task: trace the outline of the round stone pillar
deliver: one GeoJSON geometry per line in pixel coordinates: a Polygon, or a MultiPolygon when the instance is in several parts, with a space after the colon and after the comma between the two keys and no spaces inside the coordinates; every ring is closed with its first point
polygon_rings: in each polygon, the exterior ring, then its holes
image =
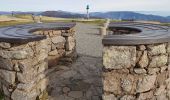
{"type": "Polygon", "coordinates": [[[46,98],[45,96],[46,92],[46,88],[48,84],[48,80],[46,76],[45,72],[48,68],[48,61],[47,57],[48,57],[47,39],[39,41],[31,42],[24,44],[5,43],[3,42],[0,43],[0,84],[1,94],[5,100],[35,100],[38,98],[46,98]]]}
{"type": "Polygon", "coordinates": [[[170,98],[170,69],[169,65],[170,51],[170,47],[169,43],[163,43],[159,44],[138,45],[134,46],[116,46],[112,45],[108,46],[104,46],[103,53],[103,63],[104,67],[103,72],[103,88],[104,92],[103,96],[103,100],[169,100],[170,98]]]}

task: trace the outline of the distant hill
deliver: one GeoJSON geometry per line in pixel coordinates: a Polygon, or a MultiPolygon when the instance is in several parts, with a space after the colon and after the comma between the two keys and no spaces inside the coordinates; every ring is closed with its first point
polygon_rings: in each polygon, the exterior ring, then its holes
{"type": "Polygon", "coordinates": [[[99,12],[90,13],[91,16],[96,16],[102,18],[118,19],[130,19],[139,20],[154,21],[166,22],[170,22],[170,18],[169,17],[165,17],[154,15],[149,15],[143,14],[132,12],[125,11],[122,11],[118,12],[107,12],[103,13],[99,12]]]}
{"type": "MultiPolygon", "coordinates": [[[[104,18],[117,19],[115,20],[122,19],[131,19],[138,20],[153,21],[166,22],[170,22],[170,17],[165,17],[154,15],[141,14],[139,13],[128,11],[119,11],[117,12],[104,12],[106,13],[98,12],[94,12],[90,13],[90,16],[93,18],[104,18]]],[[[55,17],[70,18],[85,18],[86,15],[84,14],[74,13],[63,11],[46,11],[39,14],[42,14],[40,15],[51,17],[55,17]]]]}
{"type": "Polygon", "coordinates": [[[0,15],[4,15],[11,14],[11,12],[8,12],[0,11],[0,15]]]}
{"type": "MultiPolygon", "coordinates": [[[[126,11],[111,11],[109,12],[94,12],[90,13],[90,17],[93,18],[107,18],[119,20],[120,19],[132,19],[137,20],[152,21],[166,22],[170,22],[170,16],[166,17],[156,15],[142,14],[138,12],[126,11]]],[[[75,13],[64,11],[58,10],[60,11],[52,11],[36,12],[14,12],[14,14],[28,14],[41,15],[50,17],[54,17],[69,18],[85,18],[86,16],[86,14],[75,13]]],[[[11,12],[0,12],[0,14],[11,14],[11,12]]]]}
{"type": "Polygon", "coordinates": [[[55,17],[68,18],[83,18],[86,16],[83,14],[74,13],[63,11],[46,11],[39,14],[42,14],[40,15],[51,17],[55,17]]]}

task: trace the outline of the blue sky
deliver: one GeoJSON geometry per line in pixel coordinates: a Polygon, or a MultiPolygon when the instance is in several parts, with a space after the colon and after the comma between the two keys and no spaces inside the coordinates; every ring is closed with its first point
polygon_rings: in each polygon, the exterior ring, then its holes
{"type": "Polygon", "coordinates": [[[0,3],[0,11],[36,11],[55,10],[60,10],[76,12],[85,12],[85,8],[87,4],[89,4],[91,9],[89,10],[93,12],[98,11],[170,11],[170,8],[169,3],[170,5],[170,0],[1,0],[0,3]]]}

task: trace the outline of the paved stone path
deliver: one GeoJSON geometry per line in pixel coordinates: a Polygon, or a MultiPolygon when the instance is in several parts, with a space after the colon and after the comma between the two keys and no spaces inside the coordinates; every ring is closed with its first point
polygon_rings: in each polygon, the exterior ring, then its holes
{"type": "Polygon", "coordinates": [[[90,24],[86,24],[78,23],[76,27],[76,31],[77,35],[76,33],[77,47],[77,52],[80,54],[92,56],[97,57],[102,57],[102,38],[99,34],[99,29],[98,31],[99,26],[90,24]]]}
{"type": "Polygon", "coordinates": [[[79,23],[76,28],[77,32],[77,51],[79,55],[78,59],[71,65],[69,66],[57,66],[49,76],[50,80],[48,90],[50,96],[49,100],[101,100],[102,90],[102,82],[101,78],[102,64],[102,57],[101,59],[102,51],[101,38],[98,34],[98,29],[97,31],[98,26],[85,24],[81,24],[79,23]]]}

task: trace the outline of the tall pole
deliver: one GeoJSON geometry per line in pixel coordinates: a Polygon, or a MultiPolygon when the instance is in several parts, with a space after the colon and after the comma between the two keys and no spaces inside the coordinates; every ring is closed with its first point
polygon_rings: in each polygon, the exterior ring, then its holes
{"type": "Polygon", "coordinates": [[[87,12],[87,19],[91,18],[90,17],[89,14],[89,6],[88,4],[86,8],[87,12]]]}

